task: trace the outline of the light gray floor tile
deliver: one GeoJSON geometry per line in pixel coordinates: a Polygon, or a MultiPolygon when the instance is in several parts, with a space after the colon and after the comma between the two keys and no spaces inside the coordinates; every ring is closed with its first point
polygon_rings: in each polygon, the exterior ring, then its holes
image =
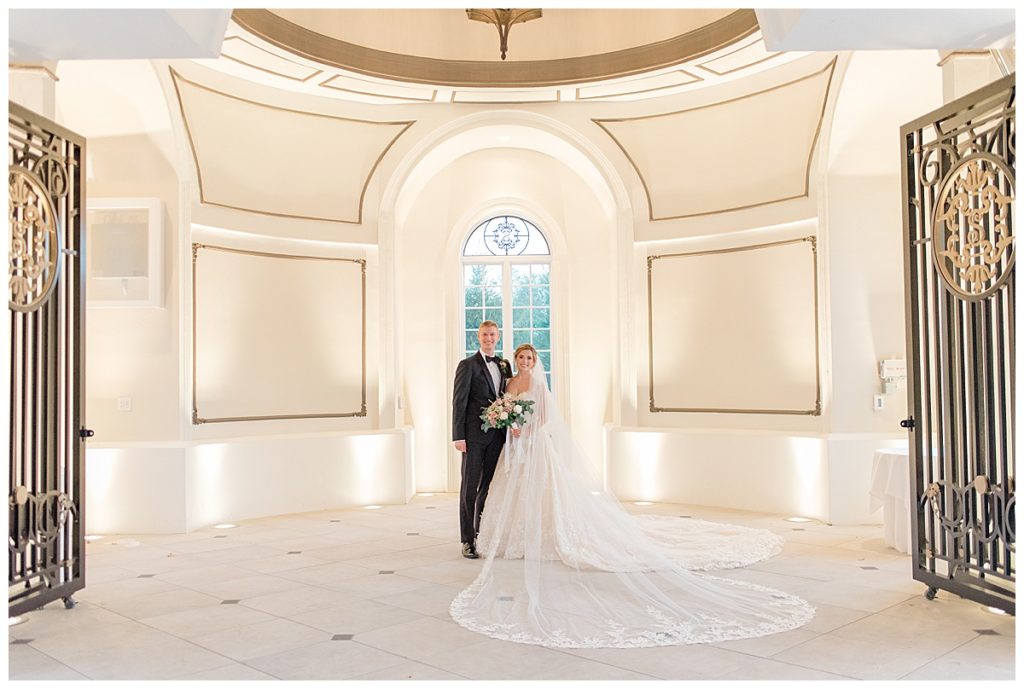
{"type": "Polygon", "coordinates": [[[150,595],[137,596],[122,600],[116,600],[103,607],[124,616],[135,620],[188,610],[221,604],[221,599],[216,597],[201,593],[188,589],[180,588],[150,595]]]}
{"type": "Polygon", "coordinates": [[[352,677],[352,680],[462,680],[467,678],[414,661],[408,661],[401,664],[389,667],[376,671],[352,677]]]}
{"type": "Polygon", "coordinates": [[[156,632],[160,638],[153,638],[150,634],[129,643],[124,641],[114,644],[98,646],[61,657],[68,666],[93,679],[114,680],[125,677],[130,677],[140,680],[152,680],[165,679],[180,673],[198,672],[215,668],[225,663],[225,658],[218,654],[167,634],[156,632]]]}
{"type": "Polygon", "coordinates": [[[14,644],[8,646],[8,680],[86,680],[90,678],[26,644],[14,644]]]}
{"type": "Polygon", "coordinates": [[[237,628],[243,626],[273,620],[273,615],[237,604],[235,605],[220,605],[174,612],[139,620],[144,624],[162,630],[179,637],[188,639],[213,633],[237,628]]]}
{"type": "Polygon", "coordinates": [[[289,616],[308,611],[324,609],[325,607],[339,605],[350,600],[349,595],[328,589],[295,584],[292,588],[274,593],[240,599],[240,604],[258,610],[280,617],[289,616]]]}
{"type": "Polygon", "coordinates": [[[453,622],[448,622],[424,616],[418,620],[360,634],[358,638],[359,642],[410,659],[425,662],[427,658],[440,653],[457,649],[480,642],[480,636],[464,629],[453,622]]]}
{"type": "Polygon", "coordinates": [[[312,645],[274,654],[248,659],[247,664],[276,677],[287,680],[317,680],[344,679],[404,664],[408,661],[402,657],[352,641],[324,641],[312,645]]]}
{"type": "Polygon", "coordinates": [[[192,641],[215,652],[234,660],[245,661],[259,657],[289,652],[294,654],[297,650],[330,639],[330,634],[289,620],[276,618],[266,621],[194,637],[192,641]]]}
{"type": "Polygon", "coordinates": [[[204,680],[221,681],[228,681],[239,680],[243,681],[254,680],[277,680],[278,678],[238,662],[230,662],[229,664],[203,671],[176,676],[172,678],[184,681],[204,680]]]}
{"type": "Polygon", "coordinates": [[[777,654],[772,659],[790,664],[864,680],[896,679],[902,677],[943,654],[933,647],[921,648],[909,640],[897,645],[840,636],[831,633],[820,636],[805,643],[777,654]]]}
{"type": "Polygon", "coordinates": [[[289,619],[333,634],[355,634],[414,621],[422,617],[419,613],[373,600],[360,600],[329,608],[318,608],[304,612],[288,615],[289,619]]]}
{"type": "Polygon", "coordinates": [[[818,608],[815,617],[803,628],[776,635],[724,643],[635,649],[553,649],[494,640],[461,628],[450,619],[448,608],[455,595],[478,575],[482,562],[462,559],[458,541],[457,495],[442,494],[376,510],[349,508],[243,521],[233,530],[202,529],[190,534],[146,535],[116,534],[87,544],[87,585],[73,611],[56,602],[24,616],[26,623],[9,628],[10,639],[32,641],[9,646],[11,679],[81,678],[93,674],[104,679],[266,679],[273,678],[454,680],[460,678],[544,680],[585,679],[749,680],[918,679],[1000,680],[1014,677],[1015,618],[994,616],[981,606],[942,591],[933,602],[922,597],[926,586],[910,579],[909,557],[885,546],[879,525],[836,527],[814,522],[795,528],[780,515],[660,503],[649,508],[625,505],[633,513],[673,514],[773,530],[787,540],[781,555],[747,568],[717,573],[801,595],[818,608]],[[334,634],[354,634],[352,640],[330,640],[334,634]],[[240,604],[220,604],[222,599],[240,599],[240,604]],[[998,632],[978,636],[976,629],[998,632]]]}

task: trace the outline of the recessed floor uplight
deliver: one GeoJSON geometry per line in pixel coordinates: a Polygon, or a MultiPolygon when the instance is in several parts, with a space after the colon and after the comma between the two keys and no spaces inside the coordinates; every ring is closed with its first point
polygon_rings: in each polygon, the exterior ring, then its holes
{"type": "Polygon", "coordinates": [[[601,493],[601,491],[591,491],[592,495],[600,495],[601,493]]]}
{"type": "Polygon", "coordinates": [[[426,493],[420,493],[417,495],[424,497],[433,497],[435,493],[428,492],[424,492],[426,493]]]}
{"type": "Polygon", "coordinates": [[[218,524],[213,527],[216,529],[228,529],[235,528],[238,526],[237,525],[229,523],[221,523],[223,524],[218,524]]]}
{"type": "Polygon", "coordinates": [[[635,501],[634,504],[638,506],[649,506],[654,504],[653,502],[647,501],[635,501]]]}
{"type": "Polygon", "coordinates": [[[101,535],[87,535],[86,534],[85,539],[87,542],[92,541],[94,541],[102,539],[104,537],[101,535]]]}
{"type": "Polygon", "coordinates": [[[16,616],[12,617],[9,617],[9,627],[17,625],[22,623],[26,621],[26,619],[20,616],[16,616]]]}
{"type": "Polygon", "coordinates": [[[381,509],[382,505],[367,505],[363,507],[365,508],[363,509],[381,509]]]}
{"type": "Polygon", "coordinates": [[[787,522],[800,523],[807,523],[813,521],[813,520],[805,517],[793,516],[785,519],[787,522]]]}
{"type": "Polygon", "coordinates": [[[1006,616],[1007,612],[999,608],[991,606],[985,606],[985,609],[990,613],[1002,616],[1006,616]]]}

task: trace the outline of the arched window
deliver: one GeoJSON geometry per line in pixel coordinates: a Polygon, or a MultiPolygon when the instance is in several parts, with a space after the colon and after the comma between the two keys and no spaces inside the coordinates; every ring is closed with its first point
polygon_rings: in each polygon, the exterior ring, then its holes
{"type": "Polygon", "coordinates": [[[469,235],[463,247],[463,307],[466,357],[478,350],[477,330],[481,321],[490,320],[497,322],[501,335],[497,351],[510,360],[516,347],[523,343],[531,343],[537,350],[547,372],[549,387],[552,381],[551,350],[551,300],[550,249],[544,234],[533,224],[519,217],[502,214],[480,223],[469,235]]]}

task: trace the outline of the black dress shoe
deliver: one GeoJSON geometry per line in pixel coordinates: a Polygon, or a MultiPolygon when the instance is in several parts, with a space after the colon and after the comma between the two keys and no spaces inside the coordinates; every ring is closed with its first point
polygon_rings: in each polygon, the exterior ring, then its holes
{"type": "Polygon", "coordinates": [[[479,556],[475,549],[473,545],[465,542],[462,546],[462,553],[463,557],[470,559],[477,559],[479,556]]]}

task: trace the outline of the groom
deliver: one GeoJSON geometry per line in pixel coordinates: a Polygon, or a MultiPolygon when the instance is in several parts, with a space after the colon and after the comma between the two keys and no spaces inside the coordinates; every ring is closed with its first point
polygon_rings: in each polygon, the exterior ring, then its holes
{"type": "Polygon", "coordinates": [[[480,324],[477,335],[480,347],[479,351],[459,363],[454,379],[452,437],[456,451],[462,452],[462,479],[460,491],[460,526],[463,557],[474,559],[478,557],[475,545],[476,535],[479,531],[480,517],[506,436],[505,430],[481,430],[481,412],[504,392],[506,381],[511,375],[510,363],[494,353],[500,334],[496,322],[488,320],[480,324]]]}

